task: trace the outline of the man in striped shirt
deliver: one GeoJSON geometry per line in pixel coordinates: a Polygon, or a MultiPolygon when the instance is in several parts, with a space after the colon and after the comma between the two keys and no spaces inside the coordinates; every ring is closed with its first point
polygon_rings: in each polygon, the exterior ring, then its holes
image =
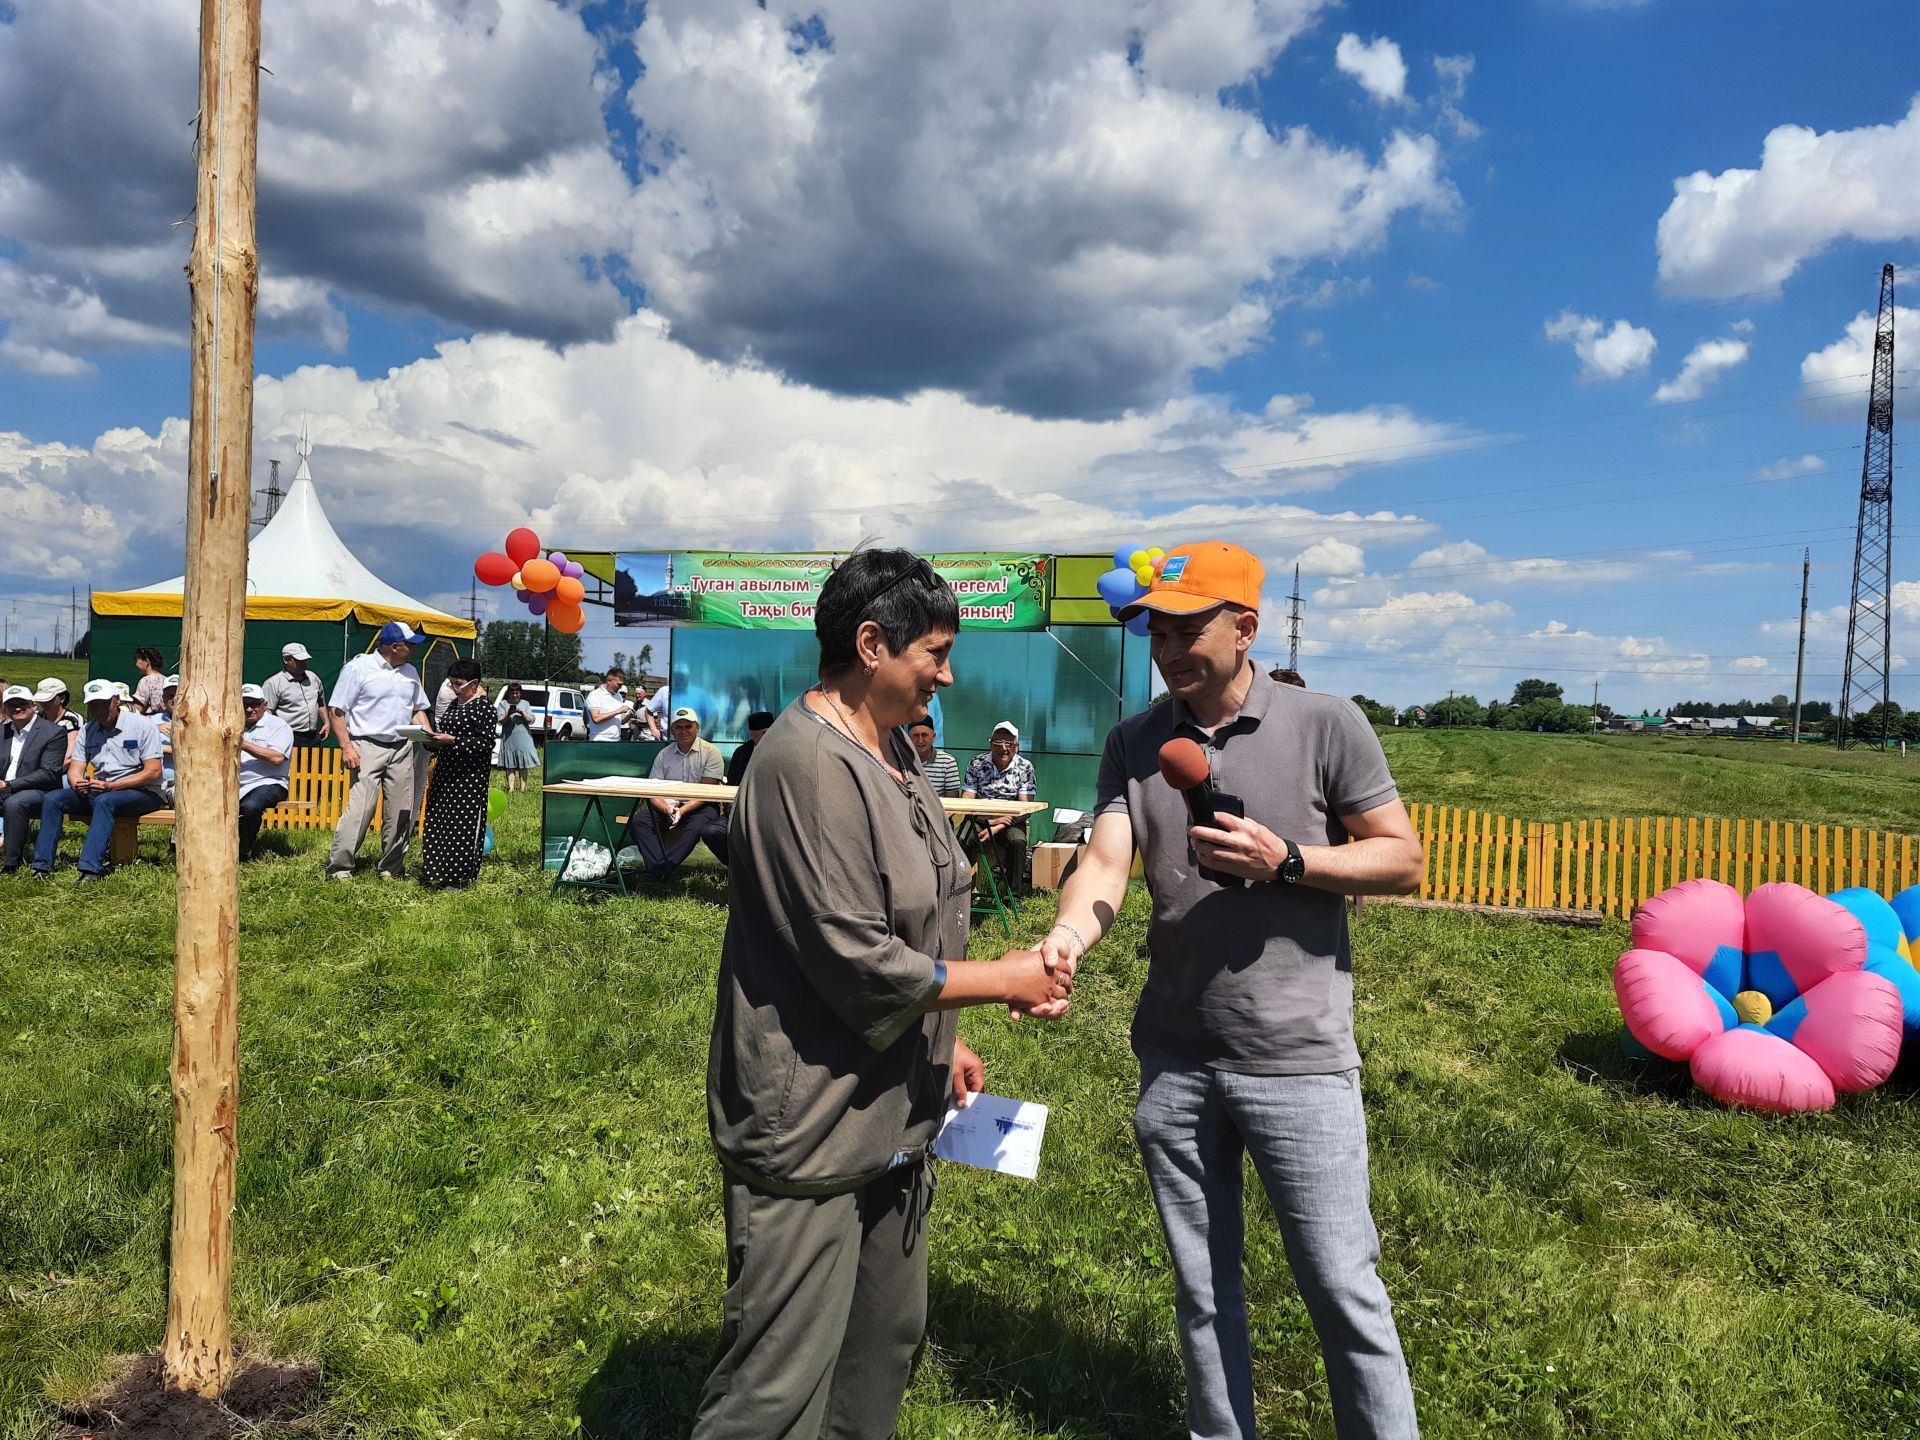
{"type": "Polygon", "coordinates": [[[961,793],[961,782],[956,760],[948,753],[936,748],[936,729],[930,716],[924,716],[909,725],[909,737],[919,758],[921,767],[938,795],[942,797],[955,797],[961,793]]]}

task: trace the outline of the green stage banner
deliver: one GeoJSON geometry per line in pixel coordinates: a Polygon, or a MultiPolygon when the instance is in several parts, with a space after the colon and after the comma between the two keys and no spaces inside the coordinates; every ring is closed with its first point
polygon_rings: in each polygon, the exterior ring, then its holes
{"type": "MultiPolygon", "coordinates": [[[[828,554],[748,554],[725,552],[654,552],[617,555],[614,572],[616,625],[649,627],[691,625],[755,629],[812,629],[819,592],[843,556],[828,554]]],[[[1036,554],[970,553],[927,556],[957,594],[963,629],[1038,630],[1047,625],[1051,558],[1036,554]]]]}

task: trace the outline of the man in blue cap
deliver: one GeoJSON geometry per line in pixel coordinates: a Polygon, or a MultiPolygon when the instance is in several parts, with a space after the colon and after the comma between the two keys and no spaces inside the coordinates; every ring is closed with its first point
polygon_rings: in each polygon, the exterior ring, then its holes
{"type": "Polygon", "coordinates": [[[383,880],[397,878],[403,873],[408,842],[415,823],[414,746],[397,733],[407,723],[430,729],[429,701],[416,669],[408,662],[413,649],[427,640],[399,621],[389,621],[380,631],[373,651],[350,660],[336,681],[329,712],[331,727],[351,778],[348,800],[335,832],[327,864],[328,879],[349,880],[377,801],[383,803],[383,834],[378,869],[383,880]]]}

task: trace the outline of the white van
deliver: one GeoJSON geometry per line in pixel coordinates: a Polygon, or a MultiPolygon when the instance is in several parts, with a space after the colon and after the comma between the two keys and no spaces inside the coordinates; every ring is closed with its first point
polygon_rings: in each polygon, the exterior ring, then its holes
{"type": "MultiPolygon", "coordinates": [[[[532,712],[532,731],[539,736],[564,740],[585,739],[587,730],[583,691],[565,686],[549,686],[545,681],[514,681],[521,687],[522,697],[532,712]]],[[[503,683],[495,694],[496,705],[505,696],[507,684],[503,683]]]]}

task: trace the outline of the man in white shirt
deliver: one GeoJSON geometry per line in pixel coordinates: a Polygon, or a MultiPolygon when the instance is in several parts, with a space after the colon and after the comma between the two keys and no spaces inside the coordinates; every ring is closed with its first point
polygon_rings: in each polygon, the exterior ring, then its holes
{"type": "Polygon", "coordinates": [[[633,704],[623,699],[625,676],[622,668],[614,667],[605,672],[603,683],[590,691],[585,700],[588,741],[615,741],[620,739],[623,722],[634,710],[633,704]]]}
{"type": "Polygon", "coordinates": [[[286,722],[270,712],[263,686],[248,684],[241,687],[246,724],[240,744],[239,796],[238,805],[239,855],[242,862],[254,858],[263,816],[267,810],[287,799],[292,751],[296,742],[294,732],[286,722]]]}
{"type": "Polygon", "coordinates": [[[426,639],[399,622],[388,622],[378,634],[375,651],[353,658],[338,676],[329,712],[333,732],[352,778],[347,803],[335,832],[327,864],[329,879],[348,880],[377,803],[382,803],[383,830],[378,869],[383,879],[398,878],[404,868],[407,847],[415,822],[414,745],[398,735],[399,728],[409,723],[431,729],[428,700],[417,671],[408,661],[413,649],[426,639]]]}
{"type": "Polygon", "coordinates": [[[32,871],[37,879],[50,876],[66,815],[85,814],[89,817],[88,835],[79,861],[81,883],[101,880],[107,870],[110,841],[116,821],[123,816],[137,816],[163,807],[160,791],[162,740],[155,724],[125,704],[113,682],[99,679],[88,682],[83,692],[89,718],[66,770],[70,787],[49,792],[42,804],[32,871]]]}
{"type": "MultiPolygon", "coordinates": [[[[696,845],[704,842],[723,868],[728,862],[726,817],[715,804],[701,800],[668,800],[655,798],[637,805],[629,820],[627,832],[630,843],[640,850],[654,879],[664,879],[689,857],[696,845]]],[[[718,748],[699,738],[699,718],[690,707],[673,711],[671,726],[672,742],[655,757],[649,778],[691,784],[722,785],[724,778],[724,764],[718,748]]]]}
{"type": "Polygon", "coordinates": [[[293,732],[296,746],[305,747],[320,744],[327,731],[325,692],[320,677],[309,669],[310,652],[301,644],[294,642],[282,647],[283,671],[270,677],[261,687],[270,713],[286,723],[293,732]]]}

